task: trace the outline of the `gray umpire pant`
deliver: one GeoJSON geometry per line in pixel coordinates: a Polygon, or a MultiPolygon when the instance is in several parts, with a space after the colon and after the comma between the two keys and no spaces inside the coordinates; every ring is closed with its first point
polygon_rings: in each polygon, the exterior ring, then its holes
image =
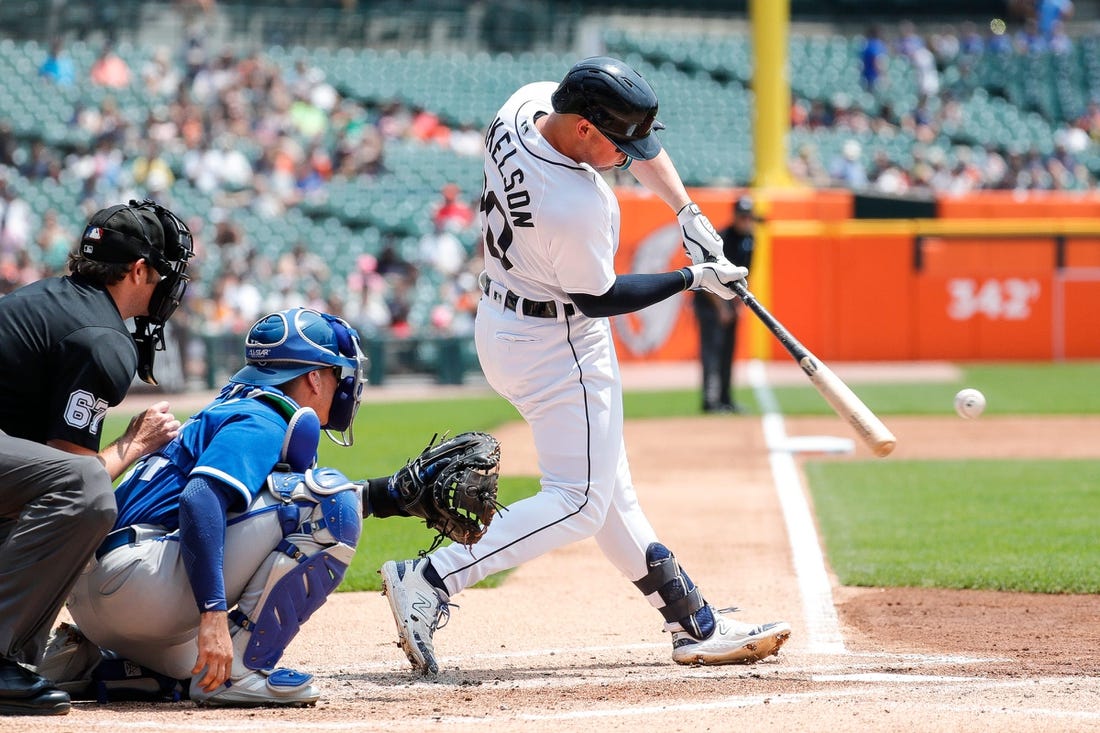
{"type": "Polygon", "coordinates": [[[40,658],[52,626],[77,577],[115,522],[117,511],[111,479],[97,457],[71,454],[42,444],[9,436],[0,430],[0,657],[36,665],[40,658]]]}

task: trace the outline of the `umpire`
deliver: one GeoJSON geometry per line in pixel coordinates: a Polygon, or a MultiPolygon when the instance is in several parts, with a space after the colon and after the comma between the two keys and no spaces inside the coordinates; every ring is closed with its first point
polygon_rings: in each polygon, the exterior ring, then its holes
{"type": "Polygon", "coordinates": [[[163,347],[162,326],[179,304],[185,290],[187,261],[193,252],[189,230],[173,213],[149,200],[101,209],[91,218],[77,247],[69,254],[70,275],[33,282],[0,299],[0,623],[0,715],[65,714],[71,709],[69,695],[24,665],[38,664],[50,628],[79,574],[113,524],[117,511],[111,483],[138,458],[172,439],[181,426],[161,401],[134,418],[120,438],[100,451],[102,421],[108,408],[122,402],[136,373],[155,385],[151,369],[155,349],[163,347]],[[125,322],[133,317],[135,333],[131,334],[125,322]]]}
{"type": "MultiPolygon", "coordinates": [[[[702,371],[703,412],[741,412],[741,408],[733,401],[732,378],[732,366],[736,343],[737,329],[742,302],[738,299],[725,300],[706,290],[696,290],[694,297],[694,308],[700,335],[700,356],[702,371]]],[[[733,264],[750,269],[754,247],[755,216],[753,200],[748,196],[740,196],[733,206],[733,222],[719,233],[724,241],[724,254],[733,264]]]]}

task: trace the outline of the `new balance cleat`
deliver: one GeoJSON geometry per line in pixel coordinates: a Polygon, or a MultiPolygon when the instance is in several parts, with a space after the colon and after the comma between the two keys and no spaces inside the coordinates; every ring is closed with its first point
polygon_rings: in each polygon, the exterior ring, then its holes
{"type": "Polygon", "coordinates": [[[319,691],[312,684],[313,676],[285,668],[270,670],[255,670],[237,679],[229,680],[212,692],[206,692],[197,684],[203,673],[199,673],[192,678],[190,696],[192,701],[201,706],[240,707],[302,707],[315,705],[319,698],[319,691]]]}
{"type": "Polygon", "coordinates": [[[778,653],[781,647],[790,638],[791,628],[787,622],[774,622],[756,625],[735,621],[719,611],[714,611],[715,628],[709,636],[703,639],[697,639],[684,629],[673,629],[673,660],[679,664],[692,665],[751,664],[778,653]]]}
{"type": "Polygon", "coordinates": [[[435,656],[433,641],[434,632],[446,624],[450,613],[448,596],[433,585],[424,577],[424,569],[429,561],[421,560],[388,561],[381,566],[382,589],[389,602],[397,628],[400,645],[414,668],[423,674],[436,674],[439,668],[435,656]]]}

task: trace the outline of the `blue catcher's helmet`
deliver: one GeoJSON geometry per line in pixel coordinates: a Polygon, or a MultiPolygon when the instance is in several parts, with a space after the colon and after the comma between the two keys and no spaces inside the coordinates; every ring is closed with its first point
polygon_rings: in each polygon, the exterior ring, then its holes
{"type": "Polygon", "coordinates": [[[347,438],[338,440],[329,433],[329,437],[341,445],[352,445],[351,427],[360,402],[366,380],[367,360],[362,351],[357,332],[343,319],[306,308],[293,308],[267,315],[250,328],[245,341],[246,366],[231,377],[230,382],[261,386],[277,386],[305,373],[328,366],[339,369],[339,384],[330,409],[329,421],[322,428],[348,433],[347,438]]]}

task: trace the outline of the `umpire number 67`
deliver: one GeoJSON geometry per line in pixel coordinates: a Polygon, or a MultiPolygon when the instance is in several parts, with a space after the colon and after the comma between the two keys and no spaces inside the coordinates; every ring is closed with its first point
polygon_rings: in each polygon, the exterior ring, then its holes
{"type": "Polygon", "coordinates": [[[78,429],[87,429],[90,434],[94,435],[98,433],[108,407],[106,401],[97,398],[86,390],[77,390],[70,394],[66,407],[64,417],[67,424],[78,429]]]}

